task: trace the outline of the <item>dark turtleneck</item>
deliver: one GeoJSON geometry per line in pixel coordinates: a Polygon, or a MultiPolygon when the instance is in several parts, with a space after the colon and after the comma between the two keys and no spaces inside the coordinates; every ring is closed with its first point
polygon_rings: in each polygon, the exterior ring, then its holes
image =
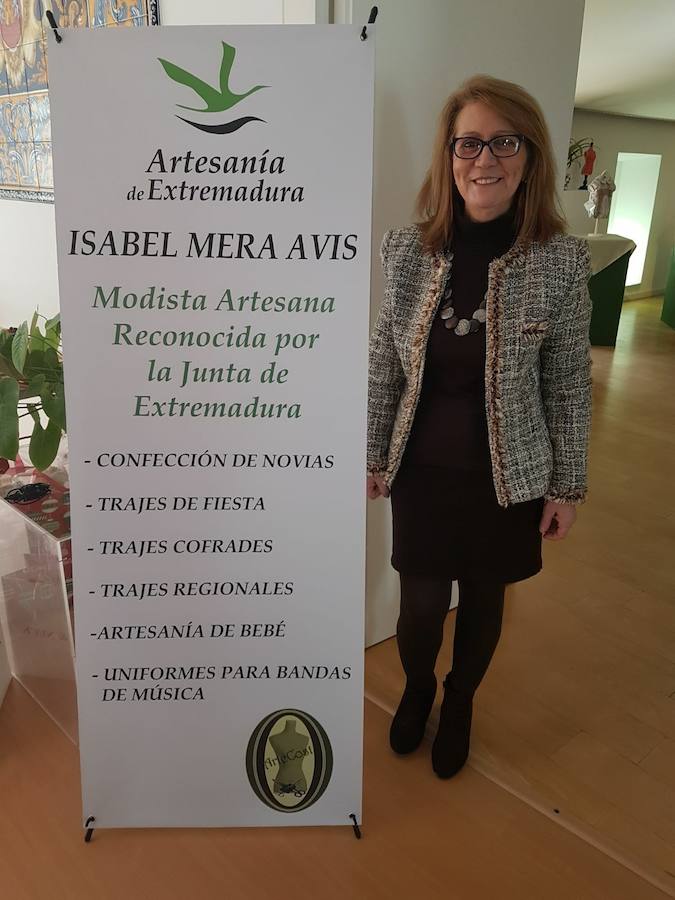
{"type": "MultiPolygon", "coordinates": [[[[474,333],[459,337],[447,328],[437,312],[429,335],[421,395],[404,458],[404,464],[450,467],[465,472],[484,472],[491,468],[485,409],[485,392],[486,330],[484,324],[474,333]]],[[[452,247],[454,254],[451,277],[453,307],[460,318],[470,318],[483,299],[487,288],[489,262],[507,252],[516,238],[515,204],[505,213],[487,222],[475,222],[468,217],[461,197],[455,193],[452,247]]]]}

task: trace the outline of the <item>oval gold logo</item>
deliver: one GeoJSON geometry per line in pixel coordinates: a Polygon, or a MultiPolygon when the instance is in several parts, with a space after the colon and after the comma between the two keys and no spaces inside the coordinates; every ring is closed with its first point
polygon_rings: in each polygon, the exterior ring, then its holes
{"type": "Polygon", "coordinates": [[[319,799],[324,792],[331,778],[333,765],[332,749],[326,732],[316,719],[306,713],[296,709],[282,709],[270,714],[257,725],[249,741],[246,753],[246,768],[251,787],[262,802],[273,809],[283,812],[296,812],[307,808],[319,799]]]}

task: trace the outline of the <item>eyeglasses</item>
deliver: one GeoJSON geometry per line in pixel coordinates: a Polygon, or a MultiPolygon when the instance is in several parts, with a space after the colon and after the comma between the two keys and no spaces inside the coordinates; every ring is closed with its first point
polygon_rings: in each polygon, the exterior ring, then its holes
{"type": "Polygon", "coordinates": [[[4,499],[9,502],[15,504],[28,504],[44,497],[52,491],[48,484],[38,482],[34,482],[12,489],[6,494],[4,499]]]}
{"type": "Polygon", "coordinates": [[[521,144],[525,139],[525,135],[513,134],[498,135],[487,142],[475,137],[462,137],[451,139],[450,144],[454,153],[460,159],[473,159],[480,156],[486,145],[494,157],[499,158],[511,157],[518,154],[521,144]]]}

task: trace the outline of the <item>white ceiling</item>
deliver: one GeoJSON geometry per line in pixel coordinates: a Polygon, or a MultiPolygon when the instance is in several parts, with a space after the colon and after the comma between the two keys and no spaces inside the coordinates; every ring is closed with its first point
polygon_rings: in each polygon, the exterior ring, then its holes
{"type": "Polygon", "coordinates": [[[586,0],[575,101],[577,107],[619,114],[675,120],[675,0],[586,0]]]}

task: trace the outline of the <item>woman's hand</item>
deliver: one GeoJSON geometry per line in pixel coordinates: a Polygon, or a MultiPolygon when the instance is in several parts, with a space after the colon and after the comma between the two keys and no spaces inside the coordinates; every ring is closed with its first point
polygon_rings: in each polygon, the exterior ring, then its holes
{"type": "Polygon", "coordinates": [[[370,499],[375,499],[381,496],[384,497],[389,497],[389,489],[380,475],[376,474],[367,476],[367,497],[370,499]]]}
{"type": "Polygon", "coordinates": [[[540,532],[545,539],[552,540],[561,540],[565,538],[577,517],[575,506],[571,504],[562,504],[551,501],[546,501],[544,506],[539,528],[540,532]]]}

